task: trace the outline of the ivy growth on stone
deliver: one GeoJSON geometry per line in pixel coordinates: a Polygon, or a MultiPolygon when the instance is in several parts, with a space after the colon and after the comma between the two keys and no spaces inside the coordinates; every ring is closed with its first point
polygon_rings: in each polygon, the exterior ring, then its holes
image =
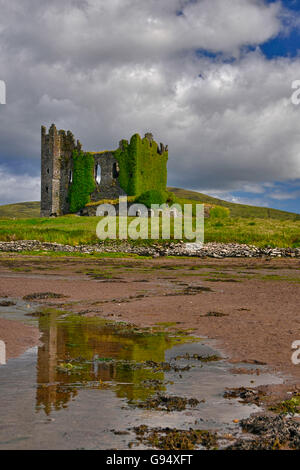
{"type": "Polygon", "coordinates": [[[167,198],[167,192],[160,191],[156,190],[150,190],[141,194],[136,200],[137,203],[143,204],[147,207],[150,208],[152,204],[156,204],[160,205],[166,202],[167,198]]]}
{"type": "Polygon", "coordinates": [[[166,192],[167,176],[167,169],[168,151],[158,152],[158,144],[153,140],[151,141],[146,137],[142,139],[137,133],[131,137],[130,144],[124,139],[120,148],[113,153],[119,164],[120,169],[119,176],[119,182],[122,189],[130,196],[137,196],[150,190],[154,190],[162,192],[166,192]]]}
{"type": "Polygon", "coordinates": [[[94,159],[91,153],[86,153],[82,151],[74,150],[73,153],[73,178],[72,183],[70,187],[69,194],[70,212],[76,212],[85,206],[90,200],[90,195],[94,190],[96,186],[94,178],[94,159]]]}

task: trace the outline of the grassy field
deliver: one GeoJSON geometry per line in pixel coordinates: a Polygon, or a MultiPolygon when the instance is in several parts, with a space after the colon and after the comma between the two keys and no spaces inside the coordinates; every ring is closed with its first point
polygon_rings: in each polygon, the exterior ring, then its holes
{"type": "Polygon", "coordinates": [[[300,220],[300,214],[297,214],[270,208],[253,206],[247,205],[228,202],[223,200],[211,197],[201,193],[196,192],[183,189],[170,187],[169,190],[174,193],[176,197],[182,200],[197,202],[201,202],[212,205],[216,205],[228,208],[230,212],[231,217],[256,218],[287,220],[300,220]]]}
{"type": "MultiPolygon", "coordinates": [[[[189,203],[197,204],[203,202],[209,205],[218,205],[229,209],[229,216],[212,217],[205,220],[205,242],[242,243],[251,244],[262,247],[268,246],[289,247],[300,247],[300,215],[272,209],[234,204],[194,192],[176,188],[169,188],[176,196],[177,200],[180,204],[189,203]]],[[[37,240],[47,242],[53,242],[72,245],[97,243],[96,228],[99,218],[93,217],[79,217],[72,215],[56,218],[39,218],[39,202],[34,202],[24,203],[0,206],[0,241],[25,240],[37,240]]],[[[147,241],[136,241],[132,243],[151,243],[151,239],[147,241]]]]}
{"type": "MultiPolygon", "coordinates": [[[[287,220],[235,217],[228,217],[221,219],[216,218],[205,220],[205,242],[244,243],[263,247],[269,245],[273,247],[277,246],[282,247],[300,247],[300,220],[287,220]]],[[[19,240],[37,240],[41,241],[75,245],[82,244],[91,244],[99,242],[96,235],[96,225],[100,219],[95,217],[87,217],[65,216],[57,218],[9,219],[0,219],[0,240],[4,241],[19,240]]],[[[143,242],[144,243],[150,243],[150,240],[143,242]]]]}

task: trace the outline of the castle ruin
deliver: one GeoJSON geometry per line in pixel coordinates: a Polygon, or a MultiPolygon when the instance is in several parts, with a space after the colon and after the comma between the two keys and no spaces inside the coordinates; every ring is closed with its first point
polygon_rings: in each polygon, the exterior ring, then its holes
{"type": "Polygon", "coordinates": [[[53,123],[47,133],[45,126],[41,127],[41,216],[45,217],[62,215],[72,212],[79,212],[84,209],[85,203],[78,207],[72,201],[76,192],[88,191],[86,203],[100,201],[104,199],[114,200],[121,196],[137,196],[152,189],[166,192],[167,173],[168,147],[155,142],[151,133],[147,133],[143,139],[137,133],[129,140],[120,140],[118,150],[94,152],[83,152],[80,141],[76,141],[71,131],[57,130],[53,123]],[[79,155],[82,163],[82,172],[78,170],[79,155]],[[89,178],[89,185],[86,184],[89,178]]]}

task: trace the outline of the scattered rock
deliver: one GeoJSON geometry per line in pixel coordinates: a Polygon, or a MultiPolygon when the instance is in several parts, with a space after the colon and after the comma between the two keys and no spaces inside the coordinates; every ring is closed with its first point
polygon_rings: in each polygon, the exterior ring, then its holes
{"type": "Polygon", "coordinates": [[[131,433],[127,431],[121,431],[115,430],[112,432],[116,435],[120,435],[120,436],[124,435],[128,435],[131,433]]]}
{"type": "Polygon", "coordinates": [[[66,296],[62,294],[60,294],[49,292],[41,292],[39,293],[35,293],[27,295],[23,297],[23,300],[29,301],[38,300],[51,299],[66,298],[66,296]]]}
{"type": "Polygon", "coordinates": [[[146,367],[148,367],[152,368],[155,372],[170,372],[168,371],[182,372],[189,371],[192,367],[189,365],[182,367],[180,367],[176,365],[169,362],[157,362],[148,360],[144,363],[146,367]]]}
{"type": "Polygon", "coordinates": [[[16,304],[16,302],[12,301],[0,301],[0,307],[4,307],[15,306],[16,304]]]}
{"type": "Polygon", "coordinates": [[[244,375],[242,374],[248,375],[252,375],[257,374],[255,375],[260,375],[260,369],[256,369],[240,368],[232,368],[230,371],[230,373],[240,375],[244,375]]]}
{"type": "Polygon", "coordinates": [[[239,363],[259,365],[264,366],[268,364],[265,362],[260,361],[255,359],[250,359],[246,360],[238,361],[241,362],[239,363]]]}
{"type": "Polygon", "coordinates": [[[217,355],[205,355],[207,356],[196,354],[189,354],[187,353],[183,355],[179,355],[175,357],[174,358],[175,361],[182,359],[190,360],[192,359],[197,360],[203,362],[216,362],[222,360],[222,357],[221,357],[217,355]]]}
{"type": "Polygon", "coordinates": [[[257,390],[243,387],[239,387],[241,388],[227,389],[224,393],[224,398],[240,398],[243,403],[252,403],[258,405],[260,404],[261,393],[257,390]]]}
{"type": "Polygon", "coordinates": [[[200,401],[194,398],[189,399],[184,397],[171,396],[167,396],[158,394],[153,397],[148,398],[145,402],[138,402],[136,405],[137,407],[146,409],[151,410],[165,411],[169,412],[176,411],[181,411],[185,410],[187,406],[193,408],[197,406],[200,402],[200,401]]]}
{"type": "Polygon", "coordinates": [[[185,430],[166,428],[149,428],[145,425],[141,425],[141,426],[134,428],[137,438],[139,442],[161,450],[192,450],[201,445],[202,446],[208,449],[217,448],[217,434],[204,430],[193,429],[185,430]]]}
{"type": "Polygon", "coordinates": [[[206,314],[201,316],[204,317],[225,317],[230,315],[226,314],[225,314],[221,312],[220,312],[211,311],[206,314]]]}
{"type": "Polygon", "coordinates": [[[258,438],[252,439],[245,439],[241,438],[227,448],[227,450],[274,450],[282,448],[282,447],[290,449],[300,449],[300,423],[282,416],[270,416],[263,415],[259,416],[253,416],[240,422],[243,431],[259,436],[258,438]]]}
{"type": "Polygon", "coordinates": [[[198,244],[179,242],[167,242],[162,245],[135,245],[128,242],[122,242],[116,241],[109,244],[101,242],[95,245],[80,245],[78,246],[64,245],[56,243],[42,242],[35,240],[18,240],[20,241],[0,242],[0,251],[7,252],[14,252],[31,251],[80,253],[89,254],[105,252],[117,252],[132,253],[144,256],[158,257],[170,255],[173,256],[209,257],[216,258],[238,257],[255,258],[265,257],[268,259],[279,257],[285,257],[300,258],[300,248],[273,248],[269,247],[261,248],[251,245],[230,243],[232,244],[216,243],[198,244]]]}

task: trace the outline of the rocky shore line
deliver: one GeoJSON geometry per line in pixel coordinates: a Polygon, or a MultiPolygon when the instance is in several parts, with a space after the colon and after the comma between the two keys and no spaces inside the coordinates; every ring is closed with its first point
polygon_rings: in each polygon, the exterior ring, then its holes
{"type": "Polygon", "coordinates": [[[78,253],[86,254],[101,253],[114,253],[118,252],[129,253],[140,255],[157,257],[162,256],[191,256],[203,258],[207,257],[216,258],[259,258],[263,257],[278,258],[300,258],[300,248],[275,248],[269,247],[261,248],[251,245],[237,244],[208,243],[203,245],[195,243],[183,243],[185,242],[147,245],[137,244],[126,242],[104,243],[100,243],[96,245],[81,245],[75,246],[31,240],[22,240],[20,241],[0,242],[0,252],[17,252],[30,251],[53,252],[78,253]]]}

